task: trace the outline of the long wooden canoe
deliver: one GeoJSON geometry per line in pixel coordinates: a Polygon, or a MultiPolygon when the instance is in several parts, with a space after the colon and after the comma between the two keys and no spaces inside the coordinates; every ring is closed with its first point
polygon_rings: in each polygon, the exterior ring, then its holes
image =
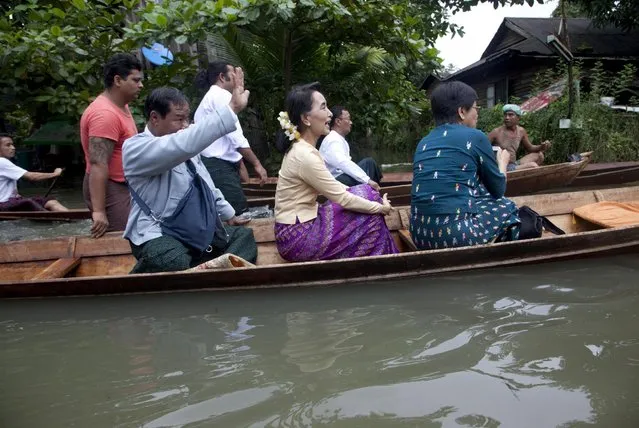
{"type": "Polygon", "coordinates": [[[612,172],[616,171],[620,171],[639,167],[639,161],[624,161],[626,162],[591,163],[584,169],[580,175],[583,176],[612,172]]]}
{"type": "Polygon", "coordinates": [[[57,211],[59,212],[51,211],[0,211],[0,220],[10,220],[23,219],[49,221],[68,221],[75,220],[90,219],[91,215],[89,209],[72,209],[68,211],[57,211]]]}
{"type": "MultiPolygon", "coordinates": [[[[572,188],[618,185],[639,181],[639,162],[616,162],[614,163],[606,163],[588,164],[572,182],[568,187],[572,188]]],[[[402,173],[385,173],[382,186],[393,200],[394,205],[410,204],[410,186],[412,179],[412,172],[404,172],[402,173]]],[[[43,220],[58,220],[67,221],[91,218],[89,210],[83,209],[74,209],[67,213],[41,212],[0,212],[0,220],[22,219],[43,220]]],[[[270,177],[267,185],[260,187],[257,183],[257,179],[251,179],[251,183],[243,187],[248,199],[248,207],[273,206],[276,177],[270,177]]],[[[513,192],[512,188],[513,184],[511,180],[509,194],[513,192]]]]}
{"type": "MultiPolygon", "coordinates": [[[[591,152],[582,153],[582,160],[578,162],[569,162],[530,169],[520,170],[507,173],[507,196],[516,196],[534,193],[550,189],[569,185],[588,164],[591,158],[591,152]]],[[[383,187],[382,193],[387,193],[394,205],[410,205],[412,184],[405,184],[387,185],[383,187]]],[[[245,188],[245,194],[249,195],[249,206],[265,205],[274,206],[274,188],[267,189],[245,188]]]]}
{"type": "Polygon", "coordinates": [[[530,194],[558,187],[569,185],[588,164],[591,159],[592,152],[581,153],[582,160],[578,162],[569,162],[544,166],[537,168],[518,170],[507,173],[507,185],[506,196],[515,196],[525,194],[530,194]]]}
{"type": "MultiPolygon", "coordinates": [[[[603,173],[608,173],[619,172],[635,168],[639,168],[639,162],[614,162],[610,163],[589,163],[580,173],[578,177],[603,173]]],[[[260,187],[258,178],[250,178],[248,183],[243,184],[246,196],[257,196],[262,197],[271,196],[277,184],[277,177],[269,177],[266,184],[260,187]]],[[[381,187],[391,186],[395,186],[403,184],[409,184],[412,182],[413,172],[385,172],[382,179],[381,187]]],[[[607,184],[621,184],[630,181],[617,181],[612,183],[604,183],[607,184]]]]}
{"type": "Polygon", "coordinates": [[[579,187],[620,185],[626,183],[631,183],[639,181],[639,162],[633,162],[631,166],[624,167],[620,167],[616,169],[598,171],[596,170],[585,170],[577,176],[570,186],[575,188],[579,187]]]}
{"type": "Polygon", "coordinates": [[[384,279],[413,277],[450,272],[551,261],[558,261],[589,256],[639,251],[639,226],[604,229],[583,220],[574,220],[571,211],[576,207],[602,200],[625,202],[639,199],[639,186],[614,189],[519,197],[513,199],[519,205],[527,205],[547,216],[568,234],[561,236],[545,236],[539,239],[442,250],[414,251],[407,233],[409,208],[401,208],[394,211],[386,219],[402,254],[339,260],[298,263],[287,263],[280,258],[274,243],[273,219],[254,220],[251,224],[259,246],[258,267],[206,271],[127,275],[135,262],[128,243],[117,234],[110,234],[98,240],[85,237],[68,237],[37,241],[12,242],[0,245],[0,298],[9,298],[179,291],[202,289],[220,290],[291,286],[332,285],[384,279]]]}

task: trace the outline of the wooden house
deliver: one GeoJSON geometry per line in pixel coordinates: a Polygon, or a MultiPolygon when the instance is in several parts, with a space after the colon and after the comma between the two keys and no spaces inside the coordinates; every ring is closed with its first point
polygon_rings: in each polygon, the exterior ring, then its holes
{"type": "MultiPolygon", "coordinates": [[[[513,98],[524,100],[533,95],[533,82],[537,74],[555,66],[561,61],[558,55],[547,43],[547,36],[557,34],[560,26],[560,18],[505,18],[486,49],[478,61],[442,79],[434,74],[429,75],[422,84],[421,88],[429,92],[441,81],[457,80],[468,84],[476,90],[479,98],[478,104],[485,107],[491,107],[500,102],[506,102],[513,98]]],[[[566,20],[571,52],[575,60],[580,62],[585,69],[589,69],[598,61],[602,62],[605,70],[618,71],[629,61],[639,67],[639,31],[627,32],[612,26],[598,28],[593,25],[590,19],[575,18],[566,20]]],[[[588,72],[582,78],[582,88],[588,89],[588,72]]],[[[639,95],[639,75],[633,87],[639,95]]],[[[623,95],[629,99],[633,92],[623,95]]],[[[628,100],[616,100],[624,103],[628,100]]]]}

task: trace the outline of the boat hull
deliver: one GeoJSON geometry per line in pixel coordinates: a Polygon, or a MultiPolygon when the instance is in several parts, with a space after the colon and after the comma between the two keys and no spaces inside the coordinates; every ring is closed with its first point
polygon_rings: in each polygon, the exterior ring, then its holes
{"type": "Polygon", "coordinates": [[[45,221],[69,221],[87,219],[91,219],[91,212],[87,209],[74,209],[67,211],[4,211],[0,212],[0,220],[12,220],[21,219],[45,221]]]}
{"type": "Polygon", "coordinates": [[[571,213],[573,208],[602,200],[625,202],[639,199],[639,187],[521,197],[514,199],[518,205],[527,205],[550,218],[569,233],[561,236],[547,236],[537,239],[450,249],[423,251],[411,251],[408,241],[400,239],[401,231],[405,234],[409,221],[409,208],[397,209],[386,221],[403,253],[393,255],[300,263],[285,263],[275,249],[272,219],[253,222],[253,230],[260,249],[257,267],[209,271],[127,275],[134,262],[128,242],[113,234],[99,240],[83,237],[70,237],[41,241],[11,242],[0,246],[0,279],[0,298],[16,298],[185,291],[206,289],[215,290],[235,290],[274,287],[290,287],[345,284],[400,278],[419,277],[437,274],[563,260],[639,251],[639,226],[609,229],[599,229],[591,223],[573,220],[571,213]],[[57,273],[63,276],[69,274],[75,277],[46,278],[57,273]]]}

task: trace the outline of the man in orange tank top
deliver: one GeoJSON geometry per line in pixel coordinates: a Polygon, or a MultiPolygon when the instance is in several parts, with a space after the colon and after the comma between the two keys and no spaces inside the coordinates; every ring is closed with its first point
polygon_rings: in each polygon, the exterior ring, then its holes
{"type": "Polygon", "coordinates": [[[90,232],[94,238],[98,238],[108,231],[121,231],[125,228],[130,208],[130,196],[124,175],[122,163],[122,145],[124,141],[138,133],[136,125],[129,109],[128,104],[137,98],[143,85],[142,65],[135,55],[120,53],[112,56],[104,66],[104,83],[105,89],[85,110],[80,121],[81,141],[85,157],[86,167],[83,188],[84,199],[92,214],[93,225],[90,232]]]}

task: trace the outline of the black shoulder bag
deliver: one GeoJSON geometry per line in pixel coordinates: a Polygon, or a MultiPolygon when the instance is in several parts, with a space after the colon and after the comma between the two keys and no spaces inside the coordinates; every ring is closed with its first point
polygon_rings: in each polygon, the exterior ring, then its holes
{"type": "Polygon", "coordinates": [[[556,235],[563,235],[566,233],[550,221],[546,217],[542,216],[528,206],[521,206],[518,210],[518,215],[520,219],[521,223],[519,236],[519,240],[537,238],[541,237],[544,229],[549,231],[556,235]]]}

